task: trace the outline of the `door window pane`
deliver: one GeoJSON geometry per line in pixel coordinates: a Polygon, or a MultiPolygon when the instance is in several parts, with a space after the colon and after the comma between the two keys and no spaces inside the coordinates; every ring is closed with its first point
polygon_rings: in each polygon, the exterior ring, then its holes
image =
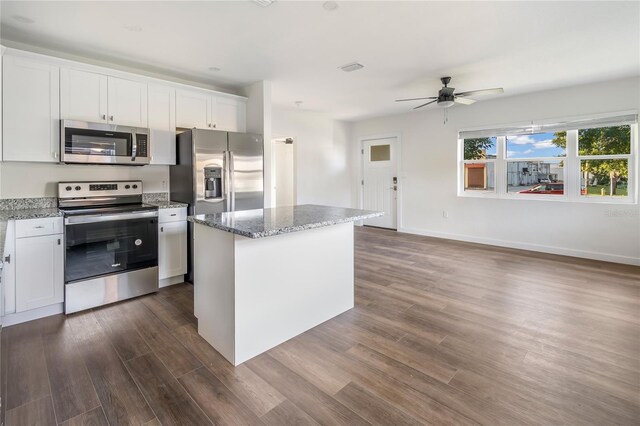
{"type": "Polygon", "coordinates": [[[630,154],[631,150],[631,129],[629,125],[616,126],[587,129],[582,129],[578,131],[578,145],[579,155],[583,156],[592,155],[623,155],[630,154]]]}
{"type": "Polygon", "coordinates": [[[581,176],[581,195],[590,197],[597,196],[611,196],[624,197],[628,196],[628,188],[629,164],[627,159],[604,159],[602,160],[583,160],[580,162],[581,176]]]}
{"type": "Polygon", "coordinates": [[[506,141],[506,154],[507,158],[530,158],[553,157],[564,157],[566,154],[566,132],[548,133],[524,134],[523,135],[507,136],[506,141]]]}
{"type": "Polygon", "coordinates": [[[465,183],[464,187],[465,191],[495,191],[495,164],[492,162],[480,162],[478,163],[464,163],[464,173],[465,183]]]}
{"type": "Polygon", "coordinates": [[[560,195],[564,194],[564,160],[529,161],[525,160],[523,161],[509,161],[507,164],[507,191],[510,193],[516,193],[532,195],[560,195]]]}
{"type": "Polygon", "coordinates": [[[464,151],[464,160],[472,160],[495,159],[497,155],[497,137],[489,137],[487,138],[480,138],[464,139],[463,147],[464,151]]]}
{"type": "Polygon", "coordinates": [[[374,162],[375,161],[390,161],[390,145],[372,145],[370,148],[370,161],[374,162]]]}

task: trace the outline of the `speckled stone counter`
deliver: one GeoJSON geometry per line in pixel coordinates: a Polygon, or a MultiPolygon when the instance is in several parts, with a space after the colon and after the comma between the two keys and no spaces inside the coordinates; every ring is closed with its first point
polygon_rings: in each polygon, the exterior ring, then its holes
{"type": "Polygon", "coordinates": [[[189,221],[254,239],[328,226],[382,216],[383,212],[317,205],[300,205],[294,206],[261,209],[191,216],[187,217],[189,221]]]}
{"type": "Polygon", "coordinates": [[[171,201],[168,193],[164,192],[165,193],[143,193],[143,202],[149,205],[156,206],[160,209],[179,208],[184,207],[188,207],[188,204],[179,202],[171,201]]]}
{"type": "Polygon", "coordinates": [[[45,197],[41,198],[9,199],[0,199],[0,259],[4,259],[4,251],[7,223],[11,220],[21,220],[62,216],[62,212],[57,207],[57,198],[53,197],[45,197]]]}

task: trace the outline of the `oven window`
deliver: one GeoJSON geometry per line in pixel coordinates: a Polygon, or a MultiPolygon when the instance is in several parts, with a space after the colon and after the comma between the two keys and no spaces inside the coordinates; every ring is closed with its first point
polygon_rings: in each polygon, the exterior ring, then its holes
{"type": "Polygon", "coordinates": [[[157,266],[158,244],[158,227],[156,218],[151,219],[145,218],[93,223],[73,224],[66,225],[65,231],[66,243],[65,274],[65,282],[68,283],[131,270],[157,266]]]}
{"type": "Polygon", "coordinates": [[[65,153],[70,154],[100,156],[130,156],[132,143],[130,134],[121,132],[115,132],[99,131],[84,129],[70,129],[66,129],[65,142],[65,153]]]}

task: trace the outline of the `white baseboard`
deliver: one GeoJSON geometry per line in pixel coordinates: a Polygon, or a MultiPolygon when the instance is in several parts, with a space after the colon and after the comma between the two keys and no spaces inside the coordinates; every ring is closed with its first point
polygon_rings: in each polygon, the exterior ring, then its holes
{"type": "Polygon", "coordinates": [[[618,255],[581,250],[527,243],[518,242],[488,238],[476,237],[466,235],[428,231],[420,229],[410,228],[399,228],[398,232],[427,236],[437,238],[447,239],[468,242],[532,251],[597,260],[609,262],[640,266],[640,259],[635,257],[618,255]]]}
{"type": "Polygon", "coordinates": [[[62,313],[64,312],[64,304],[62,303],[56,304],[18,313],[8,314],[2,317],[2,326],[5,327],[50,316],[62,313]]]}
{"type": "Polygon", "coordinates": [[[164,279],[159,280],[159,288],[161,288],[169,286],[176,284],[183,283],[184,281],[184,275],[180,275],[178,276],[172,277],[164,279]]]}

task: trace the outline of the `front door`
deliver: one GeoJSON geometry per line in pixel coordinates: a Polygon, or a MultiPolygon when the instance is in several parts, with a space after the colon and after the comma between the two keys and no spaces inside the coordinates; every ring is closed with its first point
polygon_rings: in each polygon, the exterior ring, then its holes
{"type": "Polygon", "coordinates": [[[364,140],[362,149],[363,165],[363,208],[369,210],[384,211],[383,216],[365,220],[364,225],[393,229],[397,229],[397,193],[398,185],[397,162],[397,139],[395,137],[380,139],[364,140]]]}

